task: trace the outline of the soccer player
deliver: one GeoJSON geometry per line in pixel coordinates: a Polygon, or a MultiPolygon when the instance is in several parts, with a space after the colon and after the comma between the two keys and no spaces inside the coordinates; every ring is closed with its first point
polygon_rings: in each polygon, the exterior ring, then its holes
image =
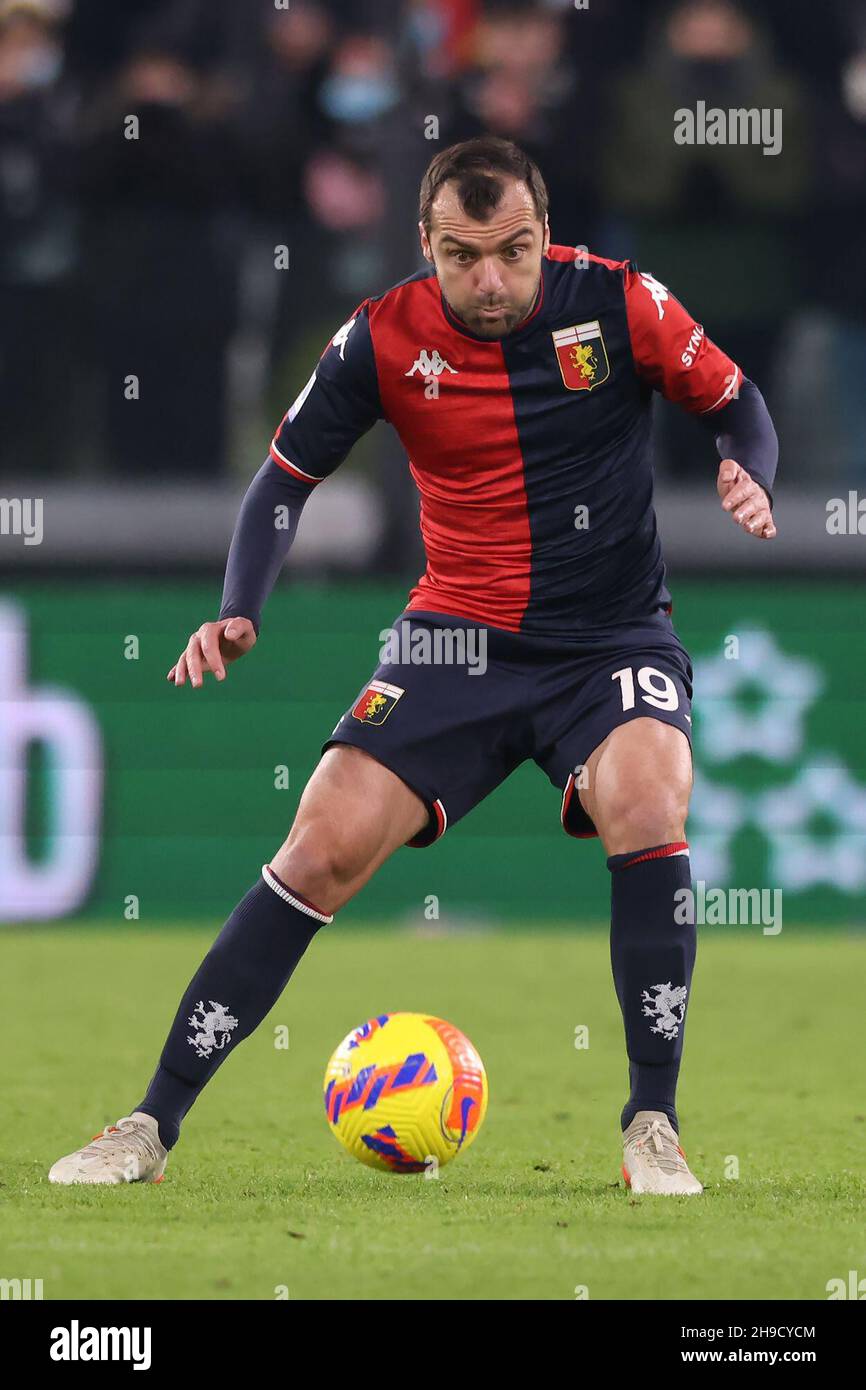
{"type": "Polygon", "coordinates": [[[732,521],[756,540],[775,537],[770,494],[777,458],[777,439],[761,394],[663,285],[629,261],[613,261],[550,242],[545,184],[537,166],[511,142],[482,136],[446,149],[433,159],[422,181],[419,228],[426,269],[361,304],[331,340],[275,435],[270,454],[245,495],[230,549],[219,619],[201,624],[168,674],[169,683],[200,688],[206,672],[218,679],[257,643],[262,608],[292,541],[305,500],[378,418],[390,420],[406,448],[418,490],[427,563],[380,664],[328,738],[286,840],[231,915],[184,993],[147,1092],[130,1114],[50,1169],[52,1182],[159,1181],[188,1110],[221,1063],[267,1016],[315,935],[399,846],[430,846],[527,759],[535,760],[562,794],[562,827],[576,838],[600,836],[612,875],[611,961],[625,1032],[631,1090],[621,1114],[624,1180],[637,1193],[700,1194],[680,1144],[675,1098],[696,943],[695,926],[676,911],[675,893],[691,886],[685,825],[691,782],[691,663],[675,632],[652,503],[651,407],[654,390],[705,420],[719,450],[718,494],[732,521]],[[461,640],[476,661],[417,663],[410,653],[437,640],[461,640]]]}

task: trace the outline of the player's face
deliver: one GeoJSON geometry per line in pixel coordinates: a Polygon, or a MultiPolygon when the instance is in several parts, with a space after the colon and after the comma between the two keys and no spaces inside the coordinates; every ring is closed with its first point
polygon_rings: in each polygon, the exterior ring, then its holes
{"type": "Polygon", "coordinates": [[[432,204],[430,236],[420,226],[423,255],[433,263],[448,306],[476,335],[496,340],[509,332],[527,316],[534,304],[541,274],[541,259],[549,244],[548,224],[539,220],[528,186],[516,180],[508,180],[501,201],[488,222],[477,222],[462,211],[453,182],[443,185],[432,204]]]}

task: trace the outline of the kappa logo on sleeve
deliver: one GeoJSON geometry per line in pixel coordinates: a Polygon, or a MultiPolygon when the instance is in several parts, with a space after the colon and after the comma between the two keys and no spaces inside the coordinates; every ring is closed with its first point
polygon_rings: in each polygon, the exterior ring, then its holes
{"type": "Polygon", "coordinates": [[[331,340],[331,346],[339,348],[339,355],[342,360],[346,360],[344,356],[347,339],[356,321],[357,317],[356,315],[340,327],[340,328],[331,340]]]}
{"type": "Polygon", "coordinates": [[[364,723],[378,725],[382,724],[398,701],[405,693],[405,689],[374,679],[366,688],[352,710],[353,717],[364,723]]]}
{"type": "Polygon", "coordinates": [[[657,308],[659,321],[663,319],[665,314],[664,303],[669,299],[668,289],[649,273],[640,273],[640,281],[650,294],[657,308]]]}
{"type": "Polygon", "coordinates": [[[552,337],[564,385],[570,390],[591,390],[605,382],[610,377],[610,365],[599,321],[595,320],[554,331],[552,337]]]}

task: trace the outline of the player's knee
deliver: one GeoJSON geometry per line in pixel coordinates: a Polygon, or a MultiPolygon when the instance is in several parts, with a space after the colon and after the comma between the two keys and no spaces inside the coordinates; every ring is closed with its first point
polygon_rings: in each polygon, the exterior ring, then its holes
{"type": "Polygon", "coordinates": [[[629,796],[607,807],[600,829],[608,854],[619,854],[684,839],[688,794],[687,788],[674,787],[649,787],[633,789],[629,796]]]}
{"type": "Polygon", "coordinates": [[[273,869],[284,881],[328,912],[334,902],[344,900],[347,886],[364,870],[363,858],[350,830],[318,817],[304,817],[297,820],[287,840],[272,862],[273,869]]]}

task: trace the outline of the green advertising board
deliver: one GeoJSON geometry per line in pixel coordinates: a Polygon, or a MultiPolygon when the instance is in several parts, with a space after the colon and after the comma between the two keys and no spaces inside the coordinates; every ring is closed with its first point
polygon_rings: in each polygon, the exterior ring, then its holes
{"type": "MultiPolygon", "coordinates": [[[[215,611],[217,583],[92,583],[6,585],[0,599],[0,918],[5,922],[81,917],[161,923],[190,918],[219,925],[286,835],[320,746],[376,666],[381,634],[402,610],[405,589],[359,585],[281,586],[267,608],[260,643],[220,686],[210,680],[200,691],[169,688],[165,676],[191,630],[215,611]]],[[[676,582],[675,624],[693,659],[696,786],[688,829],[694,878],[709,885],[781,889],[786,925],[833,923],[857,928],[866,923],[866,669],[862,596],[852,584],[676,582]]],[[[560,793],[529,763],[429,850],[400,850],[341,916],[345,919],[482,927],[487,924],[596,923],[608,916],[609,879],[598,841],[575,841],[560,830],[560,793]]]]}

